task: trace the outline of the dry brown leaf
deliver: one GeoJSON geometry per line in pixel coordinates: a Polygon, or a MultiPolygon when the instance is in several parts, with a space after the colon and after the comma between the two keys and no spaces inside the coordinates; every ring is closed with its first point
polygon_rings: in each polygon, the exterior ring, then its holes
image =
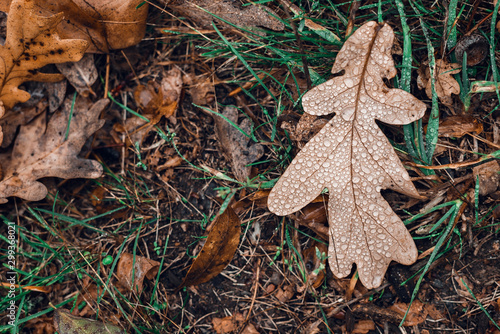
{"type": "Polygon", "coordinates": [[[56,309],[54,312],[54,325],[56,329],[59,334],[72,334],[76,333],[81,334],[95,334],[99,333],[118,334],[125,334],[126,332],[121,328],[117,326],[107,323],[90,319],[78,317],[69,313],[69,311],[62,309],[56,309]]]}
{"type": "Polygon", "coordinates": [[[375,330],[375,323],[371,320],[359,320],[357,323],[356,321],[353,331],[350,333],[355,334],[366,334],[370,332],[371,330],[375,330]]]}
{"type": "Polygon", "coordinates": [[[237,26],[250,27],[256,28],[260,26],[275,30],[284,30],[284,24],[276,18],[278,15],[267,7],[256,4],[252,4],[248,6],[243,7],[239,1],[231,0],[176,0],[172,1],[166,0],[162,0],[167,5],[178,12],[183,16],[189,17],[202,27],[207,28],[212,28],[211,21],[217,21],[226,27],[231,27],[230,25],[217,19],[216,16],[237,26]]]}
{"type": "Polygon", "coordinates": [[[347,277],[351,272],[353,262],[357,264],[360,280],[368,288],[380,286],[389,263],[393,260],[405,264],[412,264],[417,259],[417,250],[414,242],[401,220],[392,210],[380,193],[381,189],[391,189],[416,198],[421,198],[404,167],[395,153],[390,143],[376,124],[375,119],[386,123],[400,125],[412,122],[422,117],[426,109],[426,105],[407,92],[397,89],[390,89],[383,83],[383,78],[389,79],[397,75],[391,55],[394,34],[390,26],[384,23],[368,22],[361,27],[345,42],[334,63],[332,73],[346,71],[344,75],[336,77],[314,88],[303,97],[304,109],[307,113],[318,116],[337,113],[323,129],[305,145],[292,162],[269,195],[268,206],[271,211],[279,215],[287,215],[299,210],[317,197],[326,187],[329,191],[328,209],[330,230],[329,247],[329,267],[337,277],[347,277]]]}
{"type": "Polygon", "coordinates": [[[228,316],[223,318],[217,318],[217,317],[212,319],[212,323],[214,331],[218,334],[225,334],[230,333],[237,330],[239,326],[239,324],[245,320],[245,319],[241,313],[237,313],[232,316],[228,316]]]}
{"type": "Polygon", "coordinates": [[[3,133],[3,140],[1,143],[1,147],[4,148],[8,147],[14,139],[19,126],[28,124],[30,121],[41,113],[46,110],[47,106],[47,101],[44,99],[37,103],[37,105],[25,108],[23,107],[18,110],[12,110],[8,110],[5,114],[0,120],[0,125],[2,129],[3,133]]]}
{"type": "Polygon", "coordinates": [[[473,174],[475,180],[479,179],[479,195],[484,196],[494,193],[498,189],[500,182],[500,166],[497,160],[493,160],[473,168],[473,174]]]}
{"type": "MultiPolygon", "coordinates": [[[[47,16],[59,13],[66,19],[57,28],[57,33],[63,38],[83,39],[89,42],[90,46],[86,52],[106,53],[114,49],[123,49],[135,45],[141,41],[145,33],[148,10],[148,3],[138,7],[144,0],[110,0],[106,1],[98,0],[35,0],[37,12],[47,16]]],[[[0,10],[8,12],[8,1],[1,1],[0,10]]]]}
{"type": "Polygon", "coordinates": [[[427,311],[424,307],[424,304],[418,300],[415,300],[411,305],[408,311],[409,304],[405,303],[396,303],[389,307],[389,310],[394,312],[399,315],[398,322],[401,318],[401,321],[407,312],[405,320],[403,324],[405,326],[414,326],[423,323],[426,319],[427,315],[427,311]]]}
{"type": "Polygon", "coordinates": [[[54,113],[47,125],[45,112],[26,125],[21,127],[12,151],[0,155],[4,174],[4,178],[0,182],[0,203],[6,203],[9,196],[16,196],[28,200],[34,201],[43,199],[47,193],[46,187],[36,180],[44,177],[77,178],[96,178],[102,175],[102,167],[98,162],[78,157],[79,152],[89,136],[103,126],[105,120],[99,120],[100,113],[110,102],[106,99],[100,100],[89,109],[80,107],[80,99],[77,99],[70,122],[71,105],[54,113]]]}
{"type": "Polygon", "coordinates": [[[206,105],[213,102],[215,90],[214,86],[218,81],[215,77],[204,74],[197,76],[188,73],[183,76],[183,82],[188,86],[187,91],[191,97],[194,104],[199,105],[206,105]]]}
{"type": "Polygon", "coordinates": [[[13,0],[7,22],[7,32],[5,44],[0,49],[0,55],[3,65],[0,71],[0,78],[2,83],[0,97],[6,109],[10,109],[19,102],[25,102],[31,97],[28,92],[18,89],[18,86],[27,81],[43,81],[50,82],[59,81],[63,78],[61,74],[41,73],[37,70],[48,64],[77,61],[81,58],[88,45],[87,41],[75,39],[60,39],[56,32],[57,26],[63,19],[63,14],[61,13],[48,17],[39,16],[35,8],[34,0],[13,0]]]}
{"type": "Polygon", "coordinates": [[[160,263],[156,261],[140,256],[127,253],[122,253],[122,254],[118,263],[116,273],[119,285],[138,294],[142,293],[144,279],[146,278],[150,280],[154,279],[158,272],[160,263]]]}
{"type": "MultiPolygon", "coordinates": [[[[453,106],[453,100],[450,94],[460,95],[460,87],[457,81],[451,76],[460,72],[460,65],[453,63],[449,63],[443,59],[438,59],[435,63],[435,90],[439,99],[445,106],[453,106]]],[[[432,83],[430,77],[430,70],[427,62],[424,62],[421,68],[418,69],[418,73],[417,84],[420,89],[425,89],[426,95],[430,98],[432,98],[432,83]]]]}
{"type": "Polygon", "coordinates": [[[326,274],[325,270],[326,266],[327,251],[328,252],[327,246],[323,243],[317,242],[313,242],[311,246],[303,251],[303,260],[306,268],[307,274],[307,282],[316,289],[323,283],[326,274]]]}
{"type": "Polygon", "coordinates": [[[238,248],[241,230],[241,223],[239,217],[229,205],[224,212],[217,217],[203,247],[191,266],[182,283],[177,289],[178,290],[186,286],[198,285],[206,282],[216,276],[229,264],[238,248]]]}
{"type": "MultiPolygon", "coordinates": [[[[216,128],[216,134],[221,147],[227,159],[231,162],[233,174],[235,175],[236,179],[245,183],[250,176],[251,170],[251,166],[246,166],[256,161],[261,158],[264,152],[262,145],[252,142],[249,145],[249,138],[242,133],[225,119],[219,116],[214,116],[216,128]]],[[[234,124],[239,126],[240,129],[247,134],[251,133],[252,129],[250,120],[246,118],[238,125],[238,110],[233,107],[229,106],[224,109],[222,114],[234,124]]]]}
{"type": "Polygon", "coordinates": [[[455,137],[459,138],[469,133],[475,132],[476,134],[480,134],[483,130],[483,126],[482,122],[473,117],[469,115],[454,115],[448,117],[439,123],[439,127],[438,132],[440,137],[455,137]]]}
{"type": "Polygon", "coordinates": [[[95,95],[91,87],[94,84],[98,77],[97,69],[94,62],[94,54],[86,54],[82,59],[77,62],[64,63],[60,64],[56,64],[56,66],[61,73],[66,77],[71,84],[77,91],[81,95],[87,98],[90,94],[95,95]]]}

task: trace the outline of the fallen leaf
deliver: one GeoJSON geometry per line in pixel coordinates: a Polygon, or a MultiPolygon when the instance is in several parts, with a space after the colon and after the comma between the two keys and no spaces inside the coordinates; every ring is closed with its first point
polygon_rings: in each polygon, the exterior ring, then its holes
{"type": "Polygon", "coordinates": [[[323,282],[325,278],[326,259],[328,250],[326,244],[318,242],[313,242],[311,246],[303,251],[303,260],[306,268],[307,274],[307,282],[313,286],[314,288],[318,288],[323,282]]]}
{"type": "MultiPolygon", "coordinates": [[[[457,81],[451,76],[460,72],[460,64],[450,63],[443,59],[438,59],[435,63],[435,90],[439,99],[445,106],[453,106],[453,100],[450,94],[460,95],[460,87],[457,81]]],[[[430,98],[432,98],[432,83],[430,77],[430,70],[428,62],[424,62],[417,72],[418,72],[417,84],[420,89],[425,89],[426,95],[430,98]]]]}
{"type": "Polygon", "coordinates": [[[80,60],[88,46],[87,41],[76,39],[61,39],[56,32],[57,26],[63,19],[63,14],[61,13],[46,17],[39,16],[36,9],[34,0],[14,0],[11,5],[7,23],[7,33],[5,44],[0,47],[0,55],[3,65],[0,73],[1,89],[0,98],[6,109],[12,108],[15,104],[27,101],[30,97],[29,93],[18,88],[18,86],[27,81],[38,81],[51,82],[63,80],[62,74],[46,73],[41,73],[37,71],[44,66],[53,63],[71,62],[80,60]]]}
{"type": "Polygon", "coordinates": [[[473,168],[474,180],[478,180],[479,184],[479,195],[484,196],[494,193],[498,189],[500,180],[500,166],[497,160],[493,160],[473,168]]]}
{"type": "Polygon", "coordinates": [[[245,326],[245,327],[241,332],[241,334],[259,334],[259,332],[256,328],[252,323],[250,323],[245,326]]]}
{"type": "Polygon", "coordinates": [[[286,285],[283,287],[279,287],[281,288],[277,289],[275,296],[281,303],[285,303],[292,299],[295,293],[295,289],[294,286],[290,285],[286,285]]]}
{"type": "Polygon", "coordinates": [[[192,99],[192,103],[198,105],[206,105],[213,102],[215,90],[214,85],[219,81],[210,76],[203,74],[196,76],[190,73],[183,75],[183,81],[187,86],[187,91],[192,99]]]}
{"type": "Polygon", "coordinates": [[[230,106],[225,107],[222,114],[226,119],[219,116],[214,116],[216,128],[216,134],[221,147],[227,159],[231,162],[233,174],[235,175],[236,179],[245,183],[250,176],[251,170],[251,166],[247,165],[261,158],[264,152],[262,145],[252,142],[249,144],[250,139],[237,129],[234,125],[238,126],[246,134],[250,134],[252,130],[251,121],[247,117],[238,125],[238,112],[236,108],[230,106]],[[233,125],[226,120],[232,121],[233,125]]]}
{"type": "Polygon", "coordinates": [[[69,311],[61,309],[56,309],[54,312],[54,325],[56,329],[59,334],[99,334],[103,333],[116,334],[125,334],[126,332],[121,328],[117,326],[99,321],[94,320],[85,318],[78,317],[69,313],[69,311]]]}
{"type": "Polygon", "coordinates": [[[216,218],[205,243],[199,254],[194,261],[180,286],[176,289],[179,290],[183,287],[197,285],[207,282],[217,275],[229,264],[238,248],[241,230],[241,223],[239,217],[229,205],[224,212],[216,218]]]}
{"type": "Polygon", "coordinates": [[[330,230],[329,247],[329,264],[334,275],[341,278],[350,275],[353,263],[357,264],[360,280],[368,288],[380,286],[389,263],[393,260],[405,264],[413,264],[417,257],[417,250],[414,242],[401,220],[392,210],[380,193],[381,189],[391,189],[416,198],[421,198],[404,167],[395,153],[390,143],[376,124],[375,119],[391,124],[407,124],[422,117],[426,108],[425,104],[403,90],[387,88],[382,78],[390,79],[397,74],[390,52],[394,37],[391,27],[384,23],[368,22],[361,27],[345,42],[334,63],[332,73],[346,71],[344,75],[336,77],[314,88],[303,97],[303,107],[307,113],[318,116],[337,113],[321,131],[304,146],[281,177],[269,195],[268,208],[277,215],[287,215],[299,210],[317,197],[326,187],[329,191],[328,212],[330,230]]]}
{"type": "Polygon", "coordinates": [[[29,333],[38,334],[54,334],[55,332],[55,328],[53,324],[53,317],[42,316],[40,317],[34,318],[27,321],[25,327],[24,325],[23,329],[29,329],[33,330],[29,333]]]}
{"type": "Polygon", "coordinates": [[[273,11],[267,7],[253,3],[249,6],[241,6],[240,1],[230,0],[219,0],[215,1],[207,0],[173,0],[175,1],[161,0],[171,8],[179,12],[181,16],[185,16],[190,18],[202,27],[207,28],[212,28],[211,23],[213,21],[219,22],[226,27],[232,27],[224,21],[227,21],[237,26],[250,27],[256,28],[259,26],[268,28],[274,30],[284,30],[284,25],[281,21],[277,19],[278,15],[273,11]],[[223,21],[219,20],[215,17],[220,17],[223,21]]]}
{"type": "Polygon", "coordinates": [[[427,315],[427,311],[424,307],[424,304],[418,300],[414,300],[408,311],[409,304],[405,303],[396,303],[389,307],[389,311],[390,310],[396,313],[400,316],[402,321],[402,319],[407,312],[406,318],[403,324],[405,326],[414,326],[423,323],[426,319],[427,315]]]}
{"type": "Polygon", "coordinates": [[[482,122],[473,117],[469,115],[452,115],[443,120],[439,124],[438,135],[441,137],[454,137],[459,138],[464,136],[465,134],[474,132],[479,135],[483,130],[482,122]]]}
{"type": "Polygon", "coordinates": [[[475,33],[470,35],[466,34],[459,39],[455,47],[455,54],[458,64],[462,65],[463,61],[464,53],[467,57],[467,66],[474,66],[479,64],[486,58],[489,53],[489,48],[490,46],[488,40],[482,35],[478,33],[475,33]]]}
{"type": "Polygon", "coordinates": [[[13,109],[8,110],[5,114],[0,120],[0,125],[2,129],[3,133],[3,140],[1,143],[1,148],[7,148],[11,144],[15,137],[17,130],[20,126],[28,124],[29,122],[44,111],[46,110],[47,106],[47,100],[41,100],[37,105],[29,107],[23,107],[17,110],[13,109]]]}
{"type": "MultiPolygon", "coordinates": [[[[106,53],[112,50],[123,49],[135,45],[141,41],[144,36],[146,28],[146,20],[148,12],[148,4],[142,0],[60,0],[56,1],[48,0],[36,0],[35,10],[46,16],[56,14],[64,16],[65,20],[57,28],[57,33],[63,38],[74,38],[88,41],[90,45],[86,52],[96,53],[106,53]]],[[[2,1],[0,10],[8,11],[7,5],[10,1],[2,1]]]]}
{"type": "Polygon", "coordinates": [[[218,334],[223,334],[230,333],[237,330],[239,326],[245,319],[241,313],[237,313],[232,316],[228,316],[223,318],[217,318],[217,317],[212,319],[212,323],[214,331],[218,334]]]}
{"type": "Polygon", "coordinates": [[[138,294],[142,293],[144,278],[151,280],[155,278],[158,272],[160,263],[156,261],[140,256],[127,253],[122,253],[116,269],[116,273],[119,285],[138,294]]]}
{"type": "Polygon", "coordinates": [[[94,54],[86,54],[82,59],[77,62],[72,62],[66,63],[56,64],[56,66],[61,73],[66,77],[71,84],[77,91],[81,95],[87,98],[90,94],[95,95],[91,87],[94,84],[98,77],[97,69],[94,62],[94,54]]]}
{"type": "Polygon", "coordinates": [[[375,330],[375,323],[371,320],[359,320],[357,323],[356,321],[353,331],[350,333],[355,334],[366,334],[370,332],[368,331],[375,330]]]}
{"type": "Polygon", "coordinates": [[[104,125],[104,120],[99,120],[100,113],[109,103],[108,99],[103,99],[94,104],[90,110],[78,107],[82,98],[77,100],[70,123],[71,104],[54,113],[47,125],[45,112],[26,125],[21,127],[12,151],[0,155],[2,163],[4,177],[0,182],[0,203],[6,203],[9,196],[16,196],[27,200],[34,201],[43,199],[47,193],[46,187],[36,180],[44,177],[77,178],[96,178],[102,175],[102,167],[98,162],[77,157],[87,138],[104,125]]]}

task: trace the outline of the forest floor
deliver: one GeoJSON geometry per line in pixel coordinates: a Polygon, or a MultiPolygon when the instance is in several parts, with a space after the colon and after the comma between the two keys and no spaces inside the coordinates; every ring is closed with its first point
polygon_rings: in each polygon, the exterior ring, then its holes
{"type": "MultiPolygon", "coordinates": [[[[67,309],[75,315],[111,323],[130,333],[500,333],[500,194],[499,179],[500,119],[498,92],[491,88],[499,79],[495,5],[490,1],[365,1],[360,3],[333,1],[293,1],[294,7],[278,1],[259,1],[271,10],[250,14],[239,7],[217,13],[227,21],[202,22],[182,1],[177,9],[154,2],[149,8],[146,37],[134,47],[93,56],[99,77],[92,86],[91,103],[107,95],[112,100],[100,115],[105,125],[88,140],[79,155],[99,162],[104,168],[103,176],[93,179],[42,179],[49,192],[43,200],[32,202],[13,197],[0,207],[1,219],[17,224],[17,281],[24,288],[16,290],[17,320],[20,333],[54,333],[54,308],[67,309]],[[327,192],[297,213],[282,217],[271,213],[266,205],[269,191],[307,141],[335,114],[311,118],[311,129],[300,134],[296,127],[303,112],[301,98],[309,89],[332,78],[331,68],[346,38],[367,21],[386,22],[396,33],[392,52],[398,75],[383,82],[389,87],[406,89],[428,106],[423,119],[406,126],[378,124],[393,146],[423,199],[415,199],[386,189],[381,193],[409,230],[419,252],[418,260],[409,267],[392,262],[380,287],[367,290],[357,277],[356,266],[346,278],[335,278],[328,265],[327,192]],[[216,222],[227,219],[226,209],[236,213],[239,243],[234,254],[220,247],[209,256],[231,259],[222,272],[206,267],[197,268],[199,281],[211,273],[216,276],[204,283],[184,287],[183,280],[216,222]],[[462,70],[451,74],[460,91],[434,91],[434,98],[417,84],[431,64],[442,59],[462,70]],[[140,271],[140,290],[124,289],[120,271],[140,271]],[[472,66],[457,60],[456,41],[469,52],[485,56],[472,66]],[[491,90],[481,93],[469,93],[478,81],[486,81],[491,90]],[[121,269],[119,261],[127,254],[133,254],[134,262],[121,269]],[[175,107],[161,102],[174,90],[175,107]],[[412,76],[405,84],[401,73],[405,71],[412,76]],[[479,39],[464,46],[470,36],[479,39]],[[150,126],[137,115],[141,115],[154,124],[150,126]]],[[[1,332],[11,332],[7,322],[7,298],[0,302],[1,332]]],[[[7,263],[6,239],[2,237],[0,256],[7,263]]],[[[25,84],[27,91],[43,91],[43,84],[25,84]]],[[[68,83],[66,95],[72,99],[76,92],[68,83]]],[[[3,283],[9,269],[5,265],[0,268],[3,283]]],[[[0,227],[1,235],[8,236],[7,222],[0,227]]]]}

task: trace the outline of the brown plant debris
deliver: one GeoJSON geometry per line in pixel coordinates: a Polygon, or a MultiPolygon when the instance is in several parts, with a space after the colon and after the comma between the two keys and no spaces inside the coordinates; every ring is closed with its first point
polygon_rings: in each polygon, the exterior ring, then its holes
{"type": "Polygon", "coordinates": [[[199,254],[194,261],[180,286],[176,289],[178,290],[186,286],[198,285],[207,282],[217,275],[229,264],[238,248],[241,230],[241,223],[239,217],[229,205],[224,212],[216,218],[205,243],[199,254]]]}
{"type": "Polygon", "coordinates": [[[104,120],[99,120],[100,113],[109,103],[108,99],[103,99],[94,104],[90,109],[78,107],[81,99],[77,99],[70,121],[71,103],[53,114],[47,125],[46,116],[44,112],[27,125],[21,127],[12,151],[0,155],[4,174],[4,178],[0,182],[0,203],[6,203],[9,196],[16,196],[28,200],[34,201],[43,199],[47,193],[46,187],[36,180],[44,177],[77,178],[96,178],[102,175],[102,167],[98,162],[77,157],[87,138],[104,125],[104,120]]]}
{"type": "MultiPolygon", "coordinates": [[[[141,41],[145,33],[149,5],[142,0],[60,0],[56,1],[48,0],[35,0],[35,10],[45,16],[57,14],[65,18],[58,27],[54,27],[61,38],[72,38],[86,40],[90,45],[87,52],[98,53],[106,53],[112,50],[123,49],[135,45],[141,41]]],[[[8,11],[6,4],[10,1],[1,1],[0,10],[8,11]]]]}
{"type": "Polygon", "coordinates": [[[284,24],[276,18],[277,14],[267,7],[255,4],[246,7],[242,7],[239,1],[229,0],[219,0],[215,1],[207,0],[175,0],[171,1],[165,0],[161,0],[167,3],[169,7],[177,11],[182,15],[190,18],[202,27],[207,28],[212,28],[211,23],[213,21],[221,22],[226,27],[231,27],[230,25],[215,18],[218,17],[237,26],[250,27],[255,28],[259,26],[265,27],[277,31],[284,29],[284,24]]]}
{"type": "Polygon", "coordinates": [[[438,132],[440,137],[455,137],[459,138],[462,137],[468,133],[473,133],[478,134],[482,133],[483,129],[483,125],[481,121],[469,115],[452,115],[443,120],[440,120],[438,132]]]}
{"type": "Polygon", "coordinates": [[[264,152],[262,145],[252,142],[249,145],[249,138],[235,127],[236,124],[245,134],[250,134],[252,130],[250,119],[246,118],[238,124],[238,110],[234,107],[229,106],[224,109],[222,114],[226,119],[219,116],[214,116],[216,127],[216,134],[223,152],[226,157],[231,163],[233,172],[237,180],[245,183],[250,176],[251,168],[249,164],[256,161],[261,158],[264,152]],[[234,124],[230,124],[227,120],[231,121],[234,124]]]}
{"type": "MultiPolygon", "coordinates": [[[[460,95],[460,87],[457,81],[451,76],[460,72],[460,64],[450,63],[443,59],[438,59],[435,63],[435,90],[439,99],[445,106],[453,106],[453,100],[450,94],[460,95]]],[[[428,62],[424,62],[418,70],[417,84],[420,89],[425,89],[426,95],[430,98],[432,98],[432,84],[430,76],[430,71],[428,62]]]]}
{"type": "Polygon", "coordinates": [[[37,15],[34,0],[14,0],[11,5],[7,21],[7,32],[5,44],[0,49],[0,58],[2,62],[0,69],[0,78],[2,83],[0,97],[6,109],[12,108],[15,104],[28,101],[30,94],[25,91],[18,89],[18,86],[27,81],[38,81],[51,82],[63,80],[62,74],[44,73],[37,72],[43,66],[54,63],[72,62],[80,60],[88,46],[87,41],[75,39],[61,39],[56,32],[57,26],[63,19],[63,13],[56,14],[49,17],[44,17],[37,15]]]}
{"type": "Polygon", "coordinates": [[[497,160],[493,160],[473,168],[474,179],[479,181],[479,186],[479,195],[483,196],[491,194],[495,192],[499,188],[500,182],[500,166],[497,160]]]}
{"type": "Polygon", "coordinates": [[[121,256],[117,266],[116,274],[118,279],[118,284],[126,289],[131,290],[139,294],[142,292],[144,280],[146,278],[150,280],[154,279],[158,272],[160,263],[156,261],[140,256],[127,253],[123,253],[121,256]]]}
{"type": "Polygon", "coordinates": [[[392,28],[384,23],[378,24],[372,21],[363,25],[345,42],[334,63],[332,73],[346,71],[344,75],[336,77],[314,88],[303,97],[304,111],[316,116],[338,113],[327,125],[305,145],[292,162],[269,195],[268,206],[271,211],[279,215],[287,215],[299,210],[313,200],[327,187],[329,194],[328,208],[329,226],[329,263],[331,271],[338,277],[347,277],[351,272],[353,262],[357,264],[360,280],[368,288],[380,286],[389,263],[393,260],[405,264],[412,264],[417,259],[417,250],[413,240],[399,217],[395,214],[380,193],[381,189],[391,189],[416,198],[421,198],[404,167],[393,150],[388,140],[376,124],[375,119],[391,124],[401,125],[410,123],[422,117],[426,109],[426,105],[407,92],[397,89],[390,89],[383,83],[383,78],[392,79],[396,74],[391,52],[394,36],[392,28]]]}
{"type": "Polygon", "coordinates": [[[56,329],[59,334],[72,334],[76,333],[81,334],[109,333],[110,334],[125,334],[125,331],[121,328],[117,326],[99,321],[78,317],[69,313],[69,311],[63,309],[59,309],[54,311],[54,325],[56,329]]]}

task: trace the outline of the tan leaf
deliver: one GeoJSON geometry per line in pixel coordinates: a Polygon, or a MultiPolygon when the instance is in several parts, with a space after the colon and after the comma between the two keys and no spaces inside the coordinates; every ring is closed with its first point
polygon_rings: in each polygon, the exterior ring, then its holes
{"type": "Polygon", "coordinates": [[[87,41],[75,39],[60,39],[56,32],[57,25],[63,20],[63,14],[61,13],[46,17],[39,16],[35,8],[35,0],[14,0],[11,5],[7,21],[7,32],[5,44],[0,49],[0,58],[2,62],[2,67],[0,71],[0,78],[2,83],[0,97],[6,109],[12,108],[16,103],[25,102],[30,98],[30,94],[25,91],[18,89],[18,86],[27,81],[41,81],[52,82],[62,80],[62,75],[49,73],[39,73],[38,69],[48,64],[75,61],[79,60],[88,46],[87,41]]]}
{"type": "Polygon", "coordinates": [[[331,271],[338,277],[345,277],[351,273],[353,263],[357,264],[360,280],[368,288],[380,286],[389,263],[394,260],[407,265],[415,262],[417,255],[416,246],[401,220],[392,210],[380,193],[381,189],[391,189],[416,198],[421,198],[387,139],[376,124],[375,119],[391,124],[407,124],[423,117],[426,105],[407,92],[397,89],[390,89],[383,83],[383,78],[389,79],[397,75],[391,55],[394,34],[391,27],[384,23],[368,22],[361,27],[345,42],[334,63],[332,73],[346,71],[344,75],[336,77],[314,88],[303,97],[304,111],[315,116],[337,113],[322,130],[309,141],[297,155],[269,195],[268,206],[271,211],[279,215],[287,215],[299,210],[317,197],[326,187],[329,191],[328,211],[329,223],[329,263],[331,271]]]}
{"type": "Polygon", "coordinates": [[[58,64],[55,65],[61,73],[66,77],[71,84],[77,91],[81,95],[85,97],[89,97],[89,94],[95,95],[91,87],[94,84],[98,77],[97,69],[94,62],[94,54],[87,54],[77,62],[73,62],[58,64]]]}
{"type": "Polygon", "coordinates": [[[8,196],[16,196],[28,200],[34,201],[43,199],[47,193],[46,187],[36,180],[44,177],[77,178],[96,178],[102,175],[102,167],[98,162],[77,157],[87,138],[104,125],[104,120],[99,120],[99,114],[108,105],[109,101],[105,99],[98,101],[88,110],[79,106],[86,103],[82,99],[77,99],[70,122],[71,100],[66,106],[52,115],[50,121],[46,125],[46,116],[44,112],[27,125],[22,126],[16,139],[12,152],[5,153],[0,156],[5,177],[0,182],[0,203],[5,203],[8,196]]]}
{"type": "Polygon", "coordinates": [[[119,285],[129,290],[132,290],[138,294],[142,293],[143,283],[145,278],[150,280],[154,279],[158,272],[160,263],[156,261],[140,256],[127,253],[122,253],[122,254],[118,263],[116,273],[119,285]]]}
{"type": "Polygon", "coordinates": [[[219,216],[216,219],[204,245],[199,254],[192,264],[182,283],[177,290],[181,289],[182,287],[203,284],[219,274],[231,261],[238,247],[241,230],[241,223],[239,218],[231,207],[227,207],[225,211],[219,216]]]}
{"type": "Polygon", "coordinates": [[[476,134],[480,134],[483,130],[483,126],[482,122],[473,117],[469,115],[454,115],[446,118],[439,123],[439,127],[438,132],[440,137],[455,137],[460,138],[469,133],[475,132],[476,134]]]}
{"type": "MultiPolygon", "coordinates": [[[[453,63],[449,63],[443,59],[438,59],[435,63],[435,90],[438,97],[443,104],[450,107],[453,103],[451,94],[460,95],[460,87],[457,81],[451,76],[460,72],[460,65],[453,63]]],[[[430,77],[430,70],[427,62],[422,64],[422,67],[418,69],[418,73],[417,84],[420,89],[425,89],[426,95],[430,98],[432,98],[432,83],[430,77]]]]}
{"type": "Polygon", "coordinates": [[[262,157],[264,150],[261,145],[252,141],[235,127],[237,124],[242,131],[247,134],[251,134],[251,121],[246,118],[238,125],[238,111],[233,107],[229,106],[223,109],[223,115],[234,124],[230,124],[227,120],[219,116],[214,116],[216,128],[216,134],[224,154],[231,163],[233,172],[237,180],[245,183],[250,176],[251,168],[249,164],[256,161],[262,157]]]}
{"type": "Polygon", "coordinates": [[[479,181],[479,195],[484,196],[494,193],[498,188],[500,184],[500,165],[497,160],[492,160],[492,161],[485,163],[473,168],[474,179],[479,181]]]}
{"type": "Polygon", "coordinates": [[[248,6],[242,7],[239,1],[231,0],[219,0],[215,1],[209,0],[173,0],[175,1],[161,0],[170,7],[174,9],[182,15],[192,19],[201,26],[207,28],[212,28],[211,21],[219,21],[226,27],[232,27],[228,24],[220,21],[214,16],[216,16],[237,26],[251,27],[255,28],[259,26],[265,27],[274,30],[284,30],[284,24],[275,17],[279,16],[267,7],[255,4],[248,6]]]}
{"type": "MultiPolygon", "coordinates": [[[[100,0],[36,0],[36,10],[43,15],[52,15],[58,13],[64,16],[65,20],[56,28],[57,33],[63,38],[71,38],[82,39],[88,41],[90,46],[87,52],[98,53],[106,53],[114,49],[123,49],[135,45],[141,41],[144,36],[146,27],[146,20],[148,12],[148,4],[146,3],[138,7],[144,0],[110,0],[106,1],[100,0]]],[[[4,0],[0,7],[0,10],[7,11],[5,4],[9,2],[4,0]]]]}
{"type": "Polygon", "coordinates": [[[78,317],[69,313],[67,310],[62,309],[58,309],[54,311],[54,325],[56,329],[59,334],[72,334],[76,333],[83,334],[96,334],[100,333],[119,334],[125,334],[126,332],[121,328],[114,325],[90,319],[78,317]]]}
{"type": "Polygon", "coordinates": [[[3,140],[1,143],[1,147],[4,148],[8,147],[14,139],[19,126],[28,124],[31,120],[41,113],[46,110],[47,106],[47,102],[44,98],[34,106],[24,108],[24,107],[19,110],[12,110],[8,110],[5,114],[0,120],[0,125],[3,131],[3,140]]]}

